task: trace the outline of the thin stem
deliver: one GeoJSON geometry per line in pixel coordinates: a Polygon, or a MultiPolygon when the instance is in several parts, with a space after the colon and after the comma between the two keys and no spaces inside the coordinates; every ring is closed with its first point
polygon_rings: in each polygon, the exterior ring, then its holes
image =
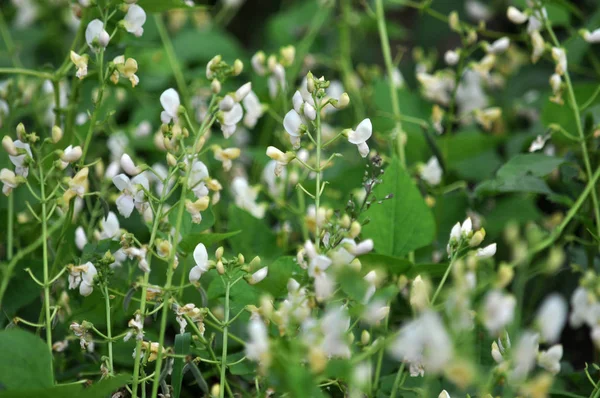
{"type": "Polygon", "coordinates": [[[7,260],[11,260],[13,256],[13,237],[14,229],[13,225],[14,215],[14,194],[10,194],[8,197],[8,203],[7,226],[7,260]]]}
{"type": "Polygon", "coordinates": [[[103,285],[103,291],[105,298],[105,307],[106,313],[107,331],[108,349],[109,357],[109,374],[114,376],[113,353],[113,347],[111,319],[111,314],[110,297],[107,284],[103,285]]]}
{"type": "MultiPolygon", "coordinates": [[[[321,108],[319,104],[319,100],[314,96],[315,101],[313,102],[317,105],[316,114],[316,165],[319,170],[321,169],[321,140],[322,136],[321,127],[321,108]]],[[[322,171],[317,171],[316,176],[315,202],[316,210],[316,216],[318,219],[319,210],[320,206],[321,186],[322,171]]],[[[320,246],[320,240],[319,220],[317,219],[315,223],[315,239],[316,249],[318,250],[320,246]]]]}
{"type": "Polygon", "coordinates": [[[46,331],[46,343],[51,354],[52,352],[52,326],[50,308],[50,285],[48,284],[49,278],[48,243],[47,211],[47,204],[45,194],[45,187],[44,172],[42,164],[40,162],[39,165],[40,187],[41,193],[42,215],[43,259],[43,272],[44,294],[45,327],[46,331]]]}
{"type": "MultiPolygon", "coordinates": [[[[586,173],[588,180],[592,175],[592,170],[584,133],[581,121],[581,113],[574,92],[572,81],[571,82],[569,71],[565,69],[564,73],[565,81],[569,98],[570,107],[571,107],[576,124],[577,131],[580,139],[580,143],[583,156],[586,173]]],[[[595,187],[593,188],[591,194],[594,214],[596,222],[596,232],[599,237],[600,235],[600,208],[595,187]]],[[[560,44],[556,36],[548,19],[544,17],[544,23],[555,47],[560,47],[560,44]]]]}
{"type": "MultiPolygon", "coordinates": [[[[453,254],[450,261],[448,266],[432,298],[431,303],[432,308],[437,298],[441,291],[449,275],[454,263],[456,259],[456,254],[453,254]]],[[[459,248],[458,247],[454,253],[458,252],[459,248]]]]}
{"type": "Polygon", "coordinates": [[[393,387],[391,393],[390,398],[395,398],[398,390],[401,384],[400,384],[402,377],[403,372],[405,367],[405,363],[403,362],[398,371],[395,379],[393,387]]]}
{"type": "Polygon", "coordinates": [[[53,75],[50,73],[37,71],[24,68],[13,68],[7,67],[5,68],[0,68],[0,75],[3,74],[21,75],[32,76],[45,80],[52,79],[53,75]]]}
{"type": "Polygon", "coordinates": [[[231,285],[229,279],[226,283],[225,298],[225,315],[223,331],[223,343],[221,360],[220,381],[220,398],[224,398],[225,388],[227,359],[228,341],[228,337],[229,317],[230,313],[229,302],[230,289],[231,285]]]}
{"type": "Polygon", "coordinates": [[[377,21],[382,50],[388,78],[388,83],[392,105],[393,112],[395,117],[395,128],[398,153],[402,167],[406,167],[404,139],[404,134],[401,122],[401,115],[397,91],[395,86],[393,84],[393,77],[394,69],[386,25],[383,4],[383,0],[376,0],[376,9],[377,21]]]}
{"type": "Polygon", "coordinates": [[[173,46],[166,29],[161,14],[157,13],[154,17],[158,32],[163,45],[177,84],[178,89],[184,99],[183,103],[187,106],[188,96],[188,91],[184,76],[173,46]]]}

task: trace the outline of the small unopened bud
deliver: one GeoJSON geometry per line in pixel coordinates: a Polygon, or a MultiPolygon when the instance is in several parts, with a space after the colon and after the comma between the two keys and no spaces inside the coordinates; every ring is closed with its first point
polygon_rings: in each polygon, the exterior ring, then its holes
{"type": "Polygon", "coordinates": [[[16,147],[11,137],[7,135],[5,135],[2,140],[2,145],[4,149],[9,155],[14,156],[18,155],[18,152],[16,147]]]}
{"type": "Polygon", "coordinates": [[[25,135],[26,135],[26,131],[24,126],[23,123],[19,123],[17,126],[16,130],[17,136],[20,140],[24,139],[25,135]]]}
{"type": "Polygon", "coordinates": [[[293,45],[289,45],[289,46],[282,47],[280,50],[280,54],[282,59],[282,65],[287,66],[285,67],[290,66],[293,64],[295,57],[296,50],[294,46],[293,45]]]}
{"type": "Polygon", "coordinates": [[[504,288],[510,284],[514,276],[514,268],[507,264],[501,264],[498,270],[496,282],[496,286],[499,288],[504,288]]]}
{"type": "Polygon", "coordinates": [[[242,253],[239,253],[238,256],[238,262],[240,265],[245,263],[245,259],[242,253]]]}
{"type": "Polygon", "coordinates": [[[244,66],[242,61],[238,59],[237,58],[234,62],[233,67],[233,74],[236,76],[240,75],[242,73],[244,66]]]}
{"type": "Polygon", "coordinates": [[[361,226],[359,222],[357,221],[353,221],[350,227],[350,236],[353,238],[355,238],[360,234],[361,230],[361,226]]]}
{"type": "Polygon", "coordinates": [[[222,257],[224,253],[224,249],[221,245],[216,251],[215,254],[215,256],[217,260],[221,260],[222,257]]]}
{"type": "Polygon", "coordinates": [[[131,158],[128,154],[123,154],[120,160],[120,162],[121,166],[126,173],[130,175],[135,176],[139,174],[142,170],[134,164],[133,160],[131,158]]]}
{"type": "Polygon", "coordinates": [[[344,228],[348,229],[349,228],[351,224],[351,220],[348,214],[344,214],[341,219],[340,221],[340,225],[344,228]]]}
{"type": "Polygon", "coordinates": [[[215,398],[220,396],[220,384],[214,384],[211,389],[211,397],[213,397],[215,398]]]}
{"type": "Polygon", "coordinates": [[[56,144],[57,143],[61,140],[63,136],[63,132],[61,128],[59,126],[55,125],[52,129],[52,142],[56,144]]]}
{"type": "Polygon", "coordinates": [[[102,179],[104,178],[105,168],[103,161],[100,159],[99,159],[94,168],[95,170],[96,177],[101,180],[102,179]]]}
{"type": "Polygon", "coordinates": [[[225,273],[225,269],[223,264],[222,261],[219,260],[216,265],[216,269],[219,274],[222,275],[225,273]]]}
{"type": "Polygon", "coordinates": [[[170,154],[172,153],[167,153],[166,159],[169,166],[174,167],[177,165],[177,160],[174,155],[170,154]]]}
{"type": "Polygon", "coordinates": [[[252,270],[253,270],[259,267],[261,263],[261,260],[259,256],[255,256],[251,261],[249,265],[249,269],[252,270]]]}
{"type": "Polygon", "coordinates": [[[449,25],[450,29],[456,32],[460,32],[461,28],[460,27],[460,22],[458,13],[456,11],[452,11],[449,16],[449,25]]]}
{"type": "Polygon", "coordinates": [[[307,88],[308,92],[312,94],[313,93],[315,89],[315,85],[314,78],[311,72],[308,72],[307,77],[306,75],[307,81],[307,88]]]}
{"type": "Polygon", "coordinates": [[[216,79],[213,79],[211,83],[211,89],[214,94],[216,94],[220,93],[222,87],[220,81],[216,79]]]}
{"type": "Polygon", "coordinates": [[[469,242],[470,247],[475,247],[479,246],[484,239],[485,237],[485,229],[481,228],[481,229],[474,233],[469,242]]]}
{"type": "Polygon", "coordinates": [[[363,330],[362,334],[361,332],[361,343],[364,345],[370,344],[369,343],[371,339],[370,333],[366,330],[363,330]]]}
{"type": "Polygon", "coordinates": [[[341,94],[338,101],[337,102],[334,106],[338,109],[343,109],[347,107],[350,103],[350,99],[348,94],[345,92],[341,94]]]}

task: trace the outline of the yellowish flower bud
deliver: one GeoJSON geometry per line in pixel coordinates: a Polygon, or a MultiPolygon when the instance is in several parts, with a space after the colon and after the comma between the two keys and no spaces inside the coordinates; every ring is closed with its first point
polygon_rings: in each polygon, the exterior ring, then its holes
{"type": "Polygon", "coordinates": [[[7,135],[5,135],[2,140],[2,145],[4,149],[9,155],[14,156],[18,155],[18,152],[16,147],[11,137],[7,135]]]}
{"type": "Polygon", "coordinates": [[[54,127],[53,125],[51,136],[52,134],[52,142],[56,144],[57,143],[61,140],[63,136],[63,132],[61,128],[59,126],[55,125],[54,127]]]}
{"type": "Polygon", "coordinates": [[[169,166],[174,167],[177,165],[177,160],[174,155],[170,154],[172,153],[167,153],[166,159],[169,166]]]}
{"type": "Polygon", "coordinates": [[[241,74],[243,70],[244,66],[242,61],[238,59],[237,58],[234,62],[233,67],[233,72],[235,76],[237,76],[241,74]]]}

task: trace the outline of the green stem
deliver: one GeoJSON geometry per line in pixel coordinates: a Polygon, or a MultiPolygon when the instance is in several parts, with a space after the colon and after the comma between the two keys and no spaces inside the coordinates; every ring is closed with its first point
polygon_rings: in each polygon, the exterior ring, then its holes
{"type": "Polygon", "coordinates": [[[45,192],[45,183],[43,165],[40,162],[39,167],[40,185],[41,195],[42,213],[43,261],[43,272],[44,294],[45,327],[46,331],[46,343],[51,354],[52,352],[52,330],[50,306],[50,284],[48,283],[49,279],[48,242],[47,211],[47,206],[45,192]]]}
{"type": "MultiPolygon", "coordinates": [[[[85,164],[85,160],[89,147],[91,143],[91,139],[93,135],[99,112],[99,109],[101,105],[104,93],[105,87],[106,86],[104,81],[102,81],[101,85],[91,118],[90,123],[84,145],[80,162],[81,164],[85,164]]],[[[103,67],[101,65],[100,69],[103,67]]]]}
{"type": "Polygon", "coordinates": [[[404,134],[401,122],[401,115],[397,91],[393,84],[393,73],[394,69],[386,25],[383,4],[383,0],[376,0],[376,10],[377,22],[383,55],[388,77],[388,83],[392,105],[393,112],[395,117],[395,129],[398,153],[402,167],[406,167],[404,139],[404,134]]]}
{"type": "MultiPolygon", "coordinates": [[[[434,294],[431,301],[431,306],[433,307],[437,298],[441,291],[449,275],[454,263],[456,259],[456,255],[454,254],[451,258],[450,262],[434,294]]],[[[458,252],[459,248],[457,248],[455,252],[455,253],[458,252]]]]}
{"type": "Polygon", "coordinates": [[[405,367],[405,363],[403,362],[398,371],[395,379],[391,393],[390,398],[395,398],[398,390],[401,384],[400,384],[403,372],[405,367]]]}
{"type": "Polygon", "coordinates": [[[24,68],[14,68],[6,67],[4,68],[0,68],[0,75],[3,74],[22,75],[38,77],[38,78],[46,80],[54,78],[51,73],[43,72],[38,71],[24,68]]]}
{"type": "Polygon", "coordinates": [[[8,198],[8,204],[7,227],[8,229],[7,234],[7,260],[11,260],[13,256],[13,235],[14,229],[13,225],[14,215],[14,194],[10,194],[8,198]]]}
{"type": "Polygon", "coordinates": [[[229,279],[226,283],[225,298],[225,315],[223,331],[223,343],[221,360],[220,379],[220,398],[224,398],[226,375],[227,358],[228,342],[228,330],[230,310],[229,306],[230,284],[229,279]]]}
{"type": "Polygon", "coordinates": [[[182,96],[183,102],[188,109],[187,102],[189,99],[188,90],[181,66],[180,65],[173,46],[166,29],[161,14],[157,13],[154,18],[160,38],[164,47],[176,81],[178,89],[182,96]]]}
{"type": "Polygon", "coordinates": [[[111,315],[110,296],[108,290],[108,286],[105,284],[103,287],[103,291],[105,298],[106,321],[107,323],[107,334],[109,358],[109,374],[114,376],[113,353],[112,326],[111,325],[111,315]]]}
{"type": "Polygon", "coordinates": [[[321,138],[322,134],[321,129],[321,108],[319,103],[319,99],[314,95],[313,97],[316,108],[316,159],[317,169],[319,170],[316,174],[315,204],[316,207],[315,212],[316,221],[315,224],[315,241],[316,249],[318,250],[320,246],[320,235],[318,215],[320,206],[321,186],[322,171],[321,170],[321,138]]]}
{"type": "MultiPolygon", "coordinates": [[[[569,98],[570,107],[571,107],[576,124],[577,131],[580,139],[580,143],[583,156],[587,179],[592,177],[592,171],[591,164],[587,147],[585,140],[585,133],[584,133],[581,121],[580,109],[574,93],[573,85],[570,76],[569,71],[565,69],[564,73],[565,81],[569,98]]],[[[594,214],[596,222],[596,230],[597,236],[600,236],[600,208],[595,187],[593,188],[591,194],[594,214]]],[[[549,20],[545,17],[544,22],[545,26],[553,42],[554,46],[559,47],[561,46],[553,30],[549,20]]]]}

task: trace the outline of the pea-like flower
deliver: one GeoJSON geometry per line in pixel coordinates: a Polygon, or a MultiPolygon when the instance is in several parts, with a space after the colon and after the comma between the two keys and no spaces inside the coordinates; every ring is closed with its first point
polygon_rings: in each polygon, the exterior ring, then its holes
{"type": "Polygon", "coordinates": [[[82,79],[87,76],[88,70],[88,58],[89,60],[88,54],[80,55],[71,50],[70,55],[71,60],[77,69],[76,73],[76,77],[82,79]]]}
{"type": "Polygon", "coordinates": [[[104,23],[98,19],[93,19],[88,25],[86,29],[85,34],[86,41],[91,50],[97,53],[102,49],[107,46],[110,40],[110,36],[104,28],[104,23]]]}
{"type": "Polygon", "coordinates": [[[127,58],[125,61],[125,57],[122,55],[114,58],[113,62],[116,68],[111,76],[111,80],[114,84],[118,84],[119,79],[121,75],[126,78],[131,82],[132,87],[136,87],[139,82],[139,77],[135,74],[138,70],[138,66],[137,61],[133,58],[127,58]]]}
{"type": "Polygon", "coordinates": [[[191,283],[196,283],[201,278],[202,274],[206,273],[209,269],[208,253],[204,244],[200,243],[194,248],[193,257],[196,265],[190,270],[189,275],[189,279],[191,283]]]}
{"type": "Polygon", "coordinates": [[[71,201],[72,198],[76,196],[82,198],[88,186],[88,179],[89,170],[86,166],[76,173],[73,177],[69,179],[68,184],[68,189],[64,192],[63,197],[64,202],[67,204],[71,201]]]}
{"type": "Polygon", "coordinates": [[[232,160],[236,159],[240,156],[241,152],[239,148],[226,148],[224,149],[217,145],[213,145],[212,149],[214,153],[214,158],[222,163],[223,168],[226,172],[230,170],[232,166],[232,160]]]}
{"type": "Polygon", "coordinates": [[[136,4],[132,4],[129,8],[127,12],[123,21],[123,25],[128,32],[133,34],[137,37],[141,37],[144,31],[143,26],[146,21],[146,14],[142,7],[136,4]]]}
{"type": "Polygon", "coordinates": [[[253,285],[258,283],[265,279],[268,274],[268,267],[266,266],[262,268],[261,268],[252,274],[248,280],[248,283],[253,285]]]}
{"type": "Polygon", "coordinates": [[[17,140],[12,143],[16,149],[16,150],[20,149],[25,151],[25,153],[20,153],[23,151],[18,151],[16,155],[11,155],[9,151],[9,158],[15,167],[15,174],[27,178],[29,169],[28,167],[29,159],[33,158],[31,150],[30,145],[19,140],[17,140]]]}
{"type": "Polygon", "coordinates": [[[249,340],[245,345],[245,353],[247,358],[252,361],[259,363],[263,369],[269,366],[271,360],[271,356],[269,350],[270,347],[267,329],[263,321],[259,318],[255,318],[250,320],[248,327],[249,340]]]}
{"type": "Polygon", "coordinates": [[[256,94],[252,90],[243,98],[242,102],[245,112],[243,120],[244,125],[250,129],[254,128],[257,123],[259,118],[263,115],[264,111],[259,99],[256,94]]]}
{"type": "Polygon", "coordinates": [[[300,141],[302,130],[303,124],[302,120],[300,116],[296,111],[292,109],[285,115],[283,123],[284,128],[290,137],[290,140],[294,149],[300,148],[300,141]]]}
{"type": "Polygon", "coordinates": [[[97,271],[95,267],[90,261],[80,266],[69,265],[69,289],[79,288],[79,291],[82,296],[89,296],[93,291],[94,279],[97,274],[97,271]]]}
{"type": "Polygon", "coordinates": [[[160,102],[163,108],[161,115],[161,121],[166,124],[170,123],[173,120],[176,124],[178,120],[178,112],[180,105],[180,98],[176,90],[172,88],[169,88],[161,94],[160,98],[160,102]]]}
{"type": "Polygon", "coordinates": [[[598,28],[591,32],[588,30],[584,30],[581,32],[583,37],[586,42],[591,43],[600,43],[600,28],[598,28]]]}
{"type": "Polygon", "coordinates": [[[2,193],[7,196],[11,193],[12,189],[16,188],[19,184],[19,183],[15,174],[13,171],[5,168],[0,170],[0,180],[3,184],[2,193]]]}
{"type": "Polygon", "coordinates": [[[563,355],[563,348],[561,344],[556,344],[549,348],[548,350],[539,352],[537,358],[537,362],[539,366],[545,369],[551,373],[555,375],[559,373],[561,368],[560,361],[563,355]]]}
{"type": "Polygon", "coordinates": [[[356,130],[350,130],[348,133],[348,141],[353,144],[357,145],[359,153],[363,158],[367,156],[369,152],[369,148],[366,142],[371,137],[372,133],[372,124],[370,119],[366,118],[357,126],[356,130]]]}
{"type": "Polygon", "coordinates": [[[432,186],[435,186],[440,184],[443,172],[443,171],[436,156],[432,156],[429,160],[425,165],[421,167],[419,172],[421,179],[422,179],[432,186]]]}
{"type": "Polygon", "coordinates": [[[140,213],[143,213],[146,207],[146,199],[144,189],[149,191],[149,181],[143,173],[130,180],[129,177],[124,174],[119,174],[113,178],[113,182],[117,188],[121,191],[121,195],[117,198],[116,202],[117,208],[120,214],[127,218],[131,215],[134,207],[136,207],[140,213]]]}

